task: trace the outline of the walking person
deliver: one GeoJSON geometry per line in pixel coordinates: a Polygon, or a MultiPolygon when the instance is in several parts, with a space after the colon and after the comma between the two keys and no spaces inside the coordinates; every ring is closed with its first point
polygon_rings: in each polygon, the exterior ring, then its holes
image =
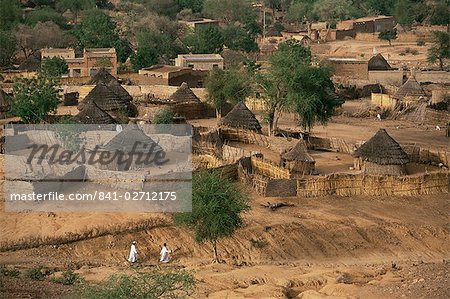
{"type": "Polygon", "coordinates": [[[128,260],[131,263],[133,263],[137,262],[137,256],[136,241],[133,241],[131,246],[128,260]]]}
{"type": "Polygon", "coordinates": [[[162,248],[160,252],[160,262],[163,263],[167,263],[169,262],[171,258],[169,254],[170,253],[173,251],[167,249],[167,247],[166,243],[164,243],[162,248]]]}

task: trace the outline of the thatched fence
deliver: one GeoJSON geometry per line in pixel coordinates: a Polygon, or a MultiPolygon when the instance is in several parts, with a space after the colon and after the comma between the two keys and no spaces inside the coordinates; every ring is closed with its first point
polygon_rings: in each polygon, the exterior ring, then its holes
{"type": "Polygon", "coordinates": [[[291,177],[290,171],[288,169],[278,166],[272,162],[255,156],[252,156],[250,162],[251,160],[251,166],[254,173],[266,176],[270,178],[277,179],[290,179],[291,177]]]}
{"type": "Polygon", "coordinates": [[[449,172],[434,172],[425,174],[406,176],[382,176],[358,174],[353,174],[337,173],[305,180],[298,180],[297,185],[297,196],[302,197],[317,197],[330,195],[347,196],[367,195],[368,196],[407,196],[431,194],[449,193],[449,187],[450,179],[449,172]]]}

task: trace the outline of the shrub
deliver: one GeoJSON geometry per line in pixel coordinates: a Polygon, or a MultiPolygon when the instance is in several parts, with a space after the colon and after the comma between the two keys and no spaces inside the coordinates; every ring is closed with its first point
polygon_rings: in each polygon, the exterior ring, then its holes
{"type": "Polygon", "coordinates": [[[28,269],[26,273],[26,276],[31,279],[34,280],[42,280],[44,279],[44,275],[42,272],[43,267],[42,266],[38,266],[40,267],[28,269]]]}
{"type": "Polygon", "coordinates": [[[82,282],[82,278],[76,273],[75,273],[70,269],[63,272],[61,277],[57,278],[52,278],[51,281],[57,283],[59,283],[65,285],[71,285],[82,282]]]}
{"type": "Polygon", "coordinates": [[[0,276],[17,277],[20,275],[20,272],[16,267],[10,268],[7,267],[2,265],[1,267],[0,265],[0,276]]]}
{"type": "Polygon", "coordinates": [[[188,271],[176,271],[168,272],[136,273],[130,276],[124,275],[113,275],[103,284],[96,286],[89,286],[85,287],[79,291],[80,298],[87,298],[106,299],[113,298],[118,299],[143,298],[184,298],[193,294],[195,286],[195,279],[188,271]]]}
{"type": "Polygon", "coordinates": [[[173,114],[173,110],[167,107],[161,109],[156,112],[153,118],[152,124],[172,124],[173,122],[174,112],[173,114]]]}
{"type": "Polygon", "coordinates": [[[417,40],[417,44],[416,42],[417,46],[423,46],[427,43],[423,40],[417,40]]]}

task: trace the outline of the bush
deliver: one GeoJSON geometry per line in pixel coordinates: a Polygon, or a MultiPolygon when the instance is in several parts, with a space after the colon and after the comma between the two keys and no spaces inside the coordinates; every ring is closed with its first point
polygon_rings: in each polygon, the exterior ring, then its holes
{"type": "Polygon", "coordinates": [[[65,285],[71,285],[82,282],[82,278],[76,273],[75,273],[70,269],[63,272],[61,277],[57,278],[52,278],[51,281],[57,283],[65,285]]]}
{"type": "Polygon", "coordinates": [[[417,40],[417,44],[416,42],[417,46],[423,46],[427,43],[423,40],[417,40]]]}
{"type": "Polygon", "coordinates": [[[111,298],[119,299],[142,298],[184,298],[193,294],[195,287],[195,279],[188,271],[177,271],[175,272],[168,272],[136,273],[130,276],[124,275],[113,275],[103,284],[96,286],[87,286],[79,291],[79,297],[84,298],[108,299],[111,298]]]}
{"type": "Polygon", "coordinates": [[[43,267],[41,265],[40,267],[28,269],[26,273],[26,277],[27,277],[33,280],[42,280],[44,279],[44,275],[42,272],[43,267]]]}
{"type": "Polygon", "coordinates": [[[2,265],[0,268],[0,276],[17,277],[20,275],[20,272],[16,267],[10,268],[7,267],[2,265]]]}
{"type": "Polygon", "coordinates": [[[173,114],[173,110],[167,107],[161,109],[156,112],[153,118],[152,124],[172,124],[173,122],[174,112],[173,114]]]}

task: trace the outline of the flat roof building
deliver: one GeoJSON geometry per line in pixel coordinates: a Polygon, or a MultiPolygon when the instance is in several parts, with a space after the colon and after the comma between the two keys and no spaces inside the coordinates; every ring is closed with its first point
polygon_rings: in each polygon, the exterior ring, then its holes
{"type": "Polygon", "coordinates": [[[215,68],[224,69],[224,60],[222,56],[218,54],[180,54],[175,60],[175,66],[182,67],[187,67],[191,68],[195,70],[212,70],[215,68]]]}

